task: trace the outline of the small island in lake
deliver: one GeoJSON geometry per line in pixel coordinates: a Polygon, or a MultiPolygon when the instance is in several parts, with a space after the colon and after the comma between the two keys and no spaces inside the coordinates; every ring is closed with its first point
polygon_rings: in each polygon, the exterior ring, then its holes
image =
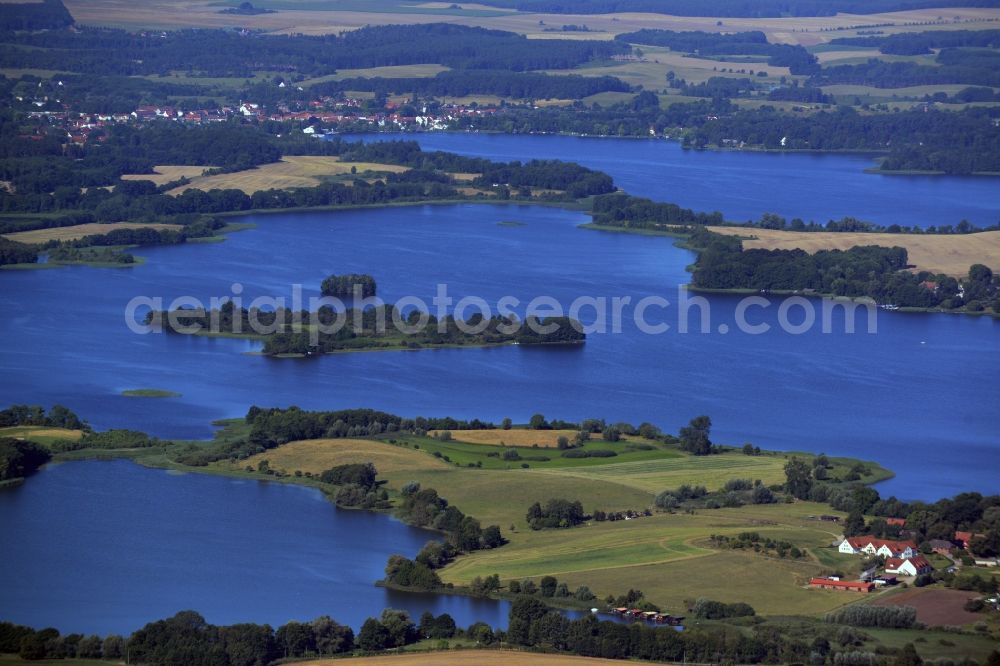
{"type": "Polygon", "coordinates": [[[377,287],[376,281],[371,275],[363,274],[348,274],[344,275],[331,275],[324,279],[321,285],[321,292],[323,296],[344,297],[355,297],[356,287],[362,298],[368,298],[376,295],[377,287]]]}
{"type": "Polygon", "coordinates": [[[434,347],[479,347],[518,344],[572,344],[584,342],[586,337],[579,322],[568,317],[527,318],[524,322],[512,317],[494,316],[487,319],[478,313],[463,321],[450,316],[439,319],[431,315],[414,312],[404,315],[392,305],[340,312],[325,307],[314,313],[281,309],[274,311],[235,309],[230,302],[218,310],[188,309],[149,312],[144,322],[154,330],[193,335],[232,337],[263,341],[263,355],[281,358],[303,357],[335,352],[412,350],[434,347]]]}
{"type": "Polygon", "coordinates": [[[181,397],[182,394],[177,392],[167,390],[151,388],[142,388],[138,389],[131,389],[122,391],[121,395],[128,397],[153,398],[170,398],[181,397]]]}

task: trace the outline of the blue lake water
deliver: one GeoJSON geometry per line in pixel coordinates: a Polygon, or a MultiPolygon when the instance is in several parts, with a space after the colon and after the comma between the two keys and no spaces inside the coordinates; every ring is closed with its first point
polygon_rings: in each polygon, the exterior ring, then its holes
{"type": "MultiPolygon", "coordinates": [[[[711,319],[705,333],[693,316],[691,333],[679,334],[678,287],[686,283],[692,254],[673,246],[671,239],[579,230],[590,218],[575,212],[527,206],[453,205],[249,216],[258,228],[231,235],[225,243],[142,249],[149,263],[130,269],[71,268],[0,273],[0,304],[9,315],[0,320],[0,403],[67,404],[99,428],[132,427],[165,437],[206,438],[213,419],[242,416],[251,404],[327,409],[368,406],[404,414],[526,420],[535,412],[566,419],[648,420],[672,432],[698,414],[711,414],[718,442],[876,459],[899,473],[879,490],[906,498],[933,499],[966,490],[999,492],[1000,442],[996,427],[1000,397],[1000,321],[985,317],[878,312],[876,334],[843,332],[842,312],[833,317],[833,333],[788,334],[777,329],[777,303],[752,310],[751,320],[773,326],[767,334],[747,335],[735,330],[736,296],[706,296],[711,319]],[[313,297],[323,276],[348,272],[373,273],[386,302],[413,295],[429,302],[442,282],[454,298],[551,297],[565,306],[578,296],[643,298],[662,295],[673,305],[651,316],[673,326],[665,335],[645,335],[627,320],[618,334],[592,334],[584,345],[567,348],[504,348],[348,354],[315,359],[279,360],[244,354],[257,346],[246,341],[134,334],[125,326],[125,305],[134,297],[228,297],[239,282],[245,303],[260,295],[289,297],[296,282],[313,297]],[[142,386],[173,390],[183,397],[152,400],[121,397],[121,391],[142,386]]],[[[504,607],[467,600],[390,594],[373,586],[390,552],[415,553],[429,535],[382,516],[338,511],[312,490],[197,475],[175,476],[123,462],[53,465],[21,487],[0,493],[0,523],[19,537],[0,543],[0,618],[79,631],[123,631],[191,606],[214,622],[303,620],[325,613],[355,625],[387,606],[452,612],[459,621],[503,624],[504,607]]],[[[901,210],[915,211],[909,223],[932,224],[937,214],[989,224],[997,215],[996,181],[976,179],[892,179],[861,174],[862,158],[682,152],[672,143],[535,137],[423,135],[425,146],[501,158],[559,155],[606,169],[632,192],[752,218],[767,210],[808,217],[832,202],[807,189],[774,186],[816,161],[853,184],[854,163],[860,183],[890,183],[816,219],[851,214],[889,224],[901,210]],[[758,165],[719,185],[714,199],[672,169],[642,166],[651,150],[694,168],[712,155],[726,164],[784,165],[767,176],[758,165]],[[738,183],[750,177],[764,179],[765,201],[738,183]]]]}
{"type": "Polygon", "coordinates": [[[213,418],[242,416],[250,405],[297,405],[313,409],[369,406],[408,415],[448,415],[525,422],[535,412],[566,419],[650,420],[671,433],[699,413],[712,416],[717,442],[865,457],[883,462],[900,474],[884,488],[907,498],[935,498],[964,490],[996,490],[1000,451],[995,423],[1000,399],[998,321],[988,317],[877,312],[877,334],[866,334],[866,318],[858,318],[856,334],[845,334],[838,320],[831,335],[815,326],[802,336],[783,333],[777,326],[777,307],[755,308],[747,318],[773,326],[765,335],[737,333],[733,317],[739,298],[709,296],[711,322],[704,334],[694,309],[689,334],[679,334],[678,286],[687,282],[692,253],[674,247],[671,239],[580,230],[583,214],[541,207],[462,205],[249,216],[259,228],[231,235],[225,243],[145,249],[148,264],[132,269],[73,268],[5,273],[0,304],[15,315],[0,322],[0,364],[7,379],[0,388],[0,402],[65,403],[100,427],[134,427],[166,437],[208,437],[213,418]],[[430,302],[439,283],[446,283],[453,298],[476,295],[493,304],[507,294],[525,301],[544,294],[566,305],[579,296],[640,298],[660,294],[676,306],[650,311],[652,320],[673,325],[666,335],[642,335],[627,319],[621,334],[592,334],[585,345],[559,349],[520,347],[349,354],[297,360],[250,356],[254,342],[132,333],[124,323],[125,304],[135,295],[164,297],[164,308],[177,296],[231,296],[233,282],[242,285],[245,303],[259,295],[291,296],[292,283],[303,283],[305,296],[316,295],[320,279],[332,272],[371,272],[387,302],[412,294],[430,302]],[[121,397],[123,389],[152,386],[182,393],[182,398],[152,400],[121,397]],[[514,219],[524,226],[497,225],[514,219]]]}
{"type": "Polygon", "coordinates": [[[875,164],[871,156],[852,154],[777,153],[685,150],[675,141],[582,137],[461,133],[424,133],[416,134],[368,134],[349,137],[369,141],[396,139],[417,140],[425,150],[439,150],[502,161],[540,159],[558,159],[576,162],[612,175],[617,185],[632,194],[670,202],[699,211],[720,211],[732,221],[757,220],[766,212],[823,223],[849,216],[883,225],[897,224],[908,226],[954,225],[964,219],[983,227],[1000,222],[1000,179],[989,177],[890,176],[864,173],[875,164]]]}
{"type": "Polygon", "coordinates": [[[319,491],[302,487],[148,469],[126,461],[86,461],[49,466],[20,488],[0,492],[0,524],[11,537],[0,540],[0,618],[36,627],[55,626],[65,633],[130,633],[147,622],[193,608],[217,625],[244,622],[268,623],[275,627],[290,620],[307,621],[324,614],[358,629],[365,619],[388,607],[406,609],[415,619],[425,610],[451,613],[463,626],[479,620],[505,627],[509,604],[463,597],[398,593],[375,586],[391,553],[414,555],[433,535],[380,514],[336,509],[319,491]]]}

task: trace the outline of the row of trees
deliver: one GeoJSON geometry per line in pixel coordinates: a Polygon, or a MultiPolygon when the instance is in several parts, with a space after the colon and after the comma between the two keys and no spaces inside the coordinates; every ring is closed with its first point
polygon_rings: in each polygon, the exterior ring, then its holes
{"type": "Polygon", "coordinates": [[[507,99],[579,99],[603,92],[630,92],[630,86],[620,79],[610,76],[551,75],[532,72],[514,72],[493,69],[489,70],[453,70],[440,73],[433,77],[355,77],[310,87],[310,93],[314,95],[340,93],[344,91],[372,91],[378,96],[384,96],[394,93],[406,93],[417,96],[446,97],[461,97],[471,95],[493,95],[507,99]]]}
{"type": "Polygon", "coordinates": [[[833,39],[830,44],[878,48],[881,53],[892,55],[916,55],[929,54],[935,49],[962,47],[995,48],[1000,47],[1000,29],[974,31],[968,30],[940,30],[854,37],[833,39]]]}

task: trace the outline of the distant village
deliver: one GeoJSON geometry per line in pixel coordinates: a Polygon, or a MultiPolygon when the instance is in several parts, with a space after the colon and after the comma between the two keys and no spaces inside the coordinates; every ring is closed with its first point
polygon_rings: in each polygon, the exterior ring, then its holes
{"type": "MultiPolygon", "coordinates": [[[[905,529],[907,520],[900,518],[886,518],[886,524],[900,528],[902,539],[887,539],[870,536],[853,536],[844,538],[837,547],[840,553],[871,558],[873,564],[863,571],[858,580],[845,580],[840,576],[833,576],[812,578],[809,584],[811,588],[856,592],[867,594],[883,587],[896,585],[902,582],[915,582],[917,577],[933,573],[934,567],[912,538],[913,534],[905,529]]],[[[968,548],[971,541],[983,535],[957,530],[952,539],[931,539],[926,545],[933,554],[940,555],[953,563],[948,568],[953,571],[962,565],[963,560],[979,567],[995,567],[1000,565],[997,558],[979,558],[968,548]]]]}
{"type": "Polygon", "coordinates": [[[424,106],[415,114],[412,106],[388,102],[379,110],[366,109],[366,100],[347,97],[323,96],[307,103],[279,104],[269,111],[262,104],[250,101],[213,108],[194,109],[168,105],[143,105],[128,113],[85,113],[74,111],[66,104],[44,97],[28,102],[37,109],[27,111],[28,118],[46,122],[48,126],[65,130],[68,143],[84,145],[96,131],[97,138],[103,134],[99,130],[115,125],[140,125],[161,121],[170,121],[190,125],[227,122],[235,119],[258,123],[269,121],[294,124],[306,134],[321,135],[333,129],[348,129],[377,128],[382,131],[437,130],[449,129],[457,120],[493,115],[499,111],[498,106],[471,104],[443,104],[432,113],[424,106]]]}

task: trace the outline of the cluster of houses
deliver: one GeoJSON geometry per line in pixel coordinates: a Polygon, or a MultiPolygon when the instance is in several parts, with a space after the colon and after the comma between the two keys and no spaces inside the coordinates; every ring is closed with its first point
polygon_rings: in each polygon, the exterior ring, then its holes
{"type": "Polygon", "coordinates": [[[684,617],[680,616],[673,616],[669,614],[655,611],[645,611],[638,609],[625,607],[611,608],[611,614],[624,619],[634,621],[643,621],[650,624],[659,625],[676,626],[674,627],[682,626],[684,617]]]}
{"type": "Polygon", "coordinates": [[[234,118],[255,122],[292,122],[306,126],[303,131],[307,134],[321,134],[324,128],[365,125],[387,131],[400,130],[446,130],[458,119],[489,116],[498,112],[497,107],[459,104],[444,105],[437,111],[431,112],[425,107],[416,113],[393,102],[388,103],[380,110],[365,109],[363,99],[323,97],[293,108],[282,103],[269,112],[260,104],[248,101],[216,108],[186,109],[169,105],[143,105],[128,113],[84,113],[72,111],[66,104],[59,104],[60,110],[37,108],[28,112],[28,116],[64,130],[70,143],[85,144],[94,131],[111,125],[130,124],[142,124],[165,120],[192,125],[226,122],[234,118]]]}
{"type": "MultiPolygon", "coordinates": [[[[838,577],[812,578],[809,586],[815,588],[870,593],[883,586],[896,584],[897,576],[916,577],[933,571],[933,567],[924,555],[920,553],[916,543],[911,540],[884,539],[871,536],[854,536],[843,539],[838,546],[839,553],[884,558],[884,574],[878,575],[874,567],[863,573],[858,581],[845,581],[838,577]]],[[[959,550],[968,551],[968,543],[981,535],[965,531],[955,531],[954,540],[934,539],[927,542],[935,553],[952,559],[959,550]]],[[[978,566],[997,566],[997,560],[991,559],[974,558],[978,566]]],[[[886,523],[901,528],[905,527],[905,519],[889,518],[886,523]]]]}

